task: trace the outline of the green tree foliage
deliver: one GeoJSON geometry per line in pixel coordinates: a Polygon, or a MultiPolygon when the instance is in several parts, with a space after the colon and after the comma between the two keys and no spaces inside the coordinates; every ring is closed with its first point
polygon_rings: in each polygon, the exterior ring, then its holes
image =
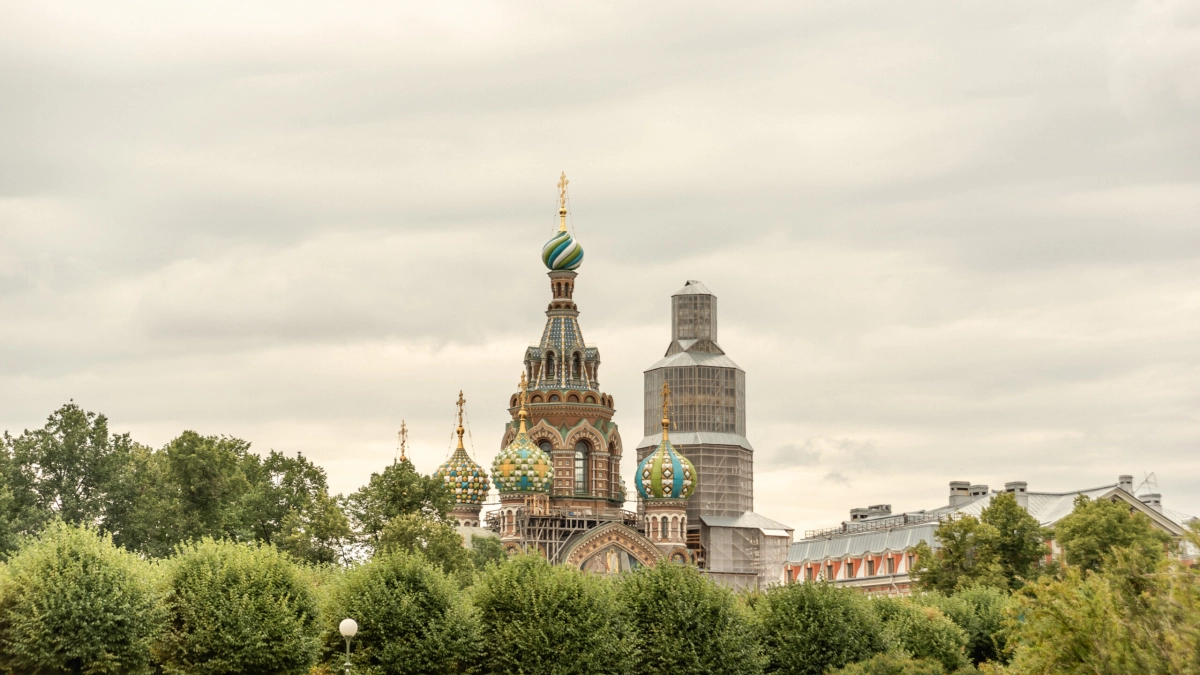
{"type": "Polygon", "coordinates": [[[940,524],[935,533],[940,546],[936,552],[924,541],[912,549],[916,557],[916,563],[912,575],[918,588],[950,594],[957,589],[975,585],[986,585],[1002,588],[1008,588],[1008,581],[995,546],[1000,533],[994,527],[969,515],[946,521],[940,524]]]}
{"type": "Polygon", "coordinates": [[[398,516],[413,514],[419,514],[438,520],[444,520],[454,504],[453,495],[441,479],[435,476],[424,476],[417,472],[411,462],[405,459],[388,466],[382,473],[373,473],[367,485],[362,487],[348,498],[348,511],[358,531],[369,545],[376,545],[381,534],[388,523],[398,516]]]}
{"type": "Polygon", "coordinates": [[[693,567],[663,562],[652,568],[642,568],[620,579],[617,587],[619,599],[625,610],[625,619],[635,654],[630,673],[652,675],[669,672],[680,675],[719,673],[731,675],[753,675],[762,672],[762,660],[746,609],[740,606],[732,592],[712,582],[693,567]]]}
{"type": "Polygon", "coordinates": [[[1027,580],[1036,578],[1049,550],[1046,542],[1050,535],[1046,529],[1017,502],[1014,494],[1005,492],[995,495],[989,505],[981,511],[980,521],[996,529],[997,537],[992,544],[997,558],[1010,589],[1020,588],[1027,580]]]}
{"type": "Polygon", "coordinates": [[[111,539],[85,527],[59,522],[51,524],[40,536],[21,549],[0,572],[0,669],[10,673],[118,675],[151,673],[151,644],[162,624],[162,614],[148,564],[113,545],[111,539]]]}
{"type": "Polygon", "coordinates": [[[353,533],[348,520],[337,499],[329,495],[327,491],[319,491],[312,501],[300,509],[293,509],[283,518],[280,531],[276,537],[279,548],[301,561],[316,564],[346,563],[347,559],[346,549],[353,539],[353,533]]]}
{"type": "Polygon", "coordinates": [[[518,556],[503,565],[489,568],[470,590],[480,621],[481,671],[493,675],[606,675],[626,672],[629,655],[628,639],[623,630],[618,603],[609,584],[604,578],[559,566],[552,566],[536,555],[518,556]]]}
{"type": "Polygon", "coordinates": [[[1165,547],[1170,541],[1169,535],[1155,528],[1149,519],[1144,514],[1133,511],[1129,505],[1121,501],[1093,500],[1084,495],[1079,495],[1075,501],[1073,512],[1055,525],[1054,534],[1065,555],[1066,563],[1083,569],[1096,571],[1103,568],[1107,554],[1117,549],[1136,549],[1145,560],[1155,563],[1165,558],[1165,547]]]}
{"type": "Polygon", "coordinates": [[[1151,558],[1143,548],[1117,550],[1107,558],[1103,571],[1095,572],[1075,566],[1068,567],[1060,579],[1044,579],[1016,596],[1017,605],[1008,613],[1012,641],[1016,646],[1012,663],[1014,672],[1112,675],[1138,673],[1190,674],[1200,672],[1200,571],[1177,562],[1151,558]]]}
{"type": "Polygon", "coordinates": [[[870,600],[857,591],[827,583],[802,583],[771,588],[754,602],[763,653],[767,659],[765,672],[792,675],[821,675],[828,670],[866,659],[884,649],[880,623],[870,604],[870,600]]]}
{"type": "Polygon", "coordinates": [[[903,654],[916,659],[925,659],[939,662],[946,670],[953,671],[968,664],[965,654],[968,635],[934,606],[923,606],[902,598],[880,598],[873,601],[873,607],[881,619],[883,639],[889,651],[903,654]]]}
{"type": "Polygon", "coordinates": [[[474,536],[471,541],[471,559],[477,571],[482,571],[490,565],[500,564],[507,559],[507,554],[499,538],[486,536],[474,536]]]}
{"type": "Polygon", "coordinates": [[[1045,543],[1050,534],[1016,502],[1014,494],[1003,493],[995,496],[978,518],[967,515],[942,522],[934,533],[940,547],[935,551],[924,541],[912,550],[919,560],[913,575],[919,589],[950,594],[960,588],[983,585],[1004,589],[1015,589],[1037,576],[1048,549],[1045,543]]]}
{"type": "Polygon", "coordinates": [[[461,586],[469,585],[475,569],[470,552],[465,546],[463,538],[451,524],[416,513],[410,513],[395,517],[386,524],[378,539],[377,551],[400,551],[419,554],[442,569],[444,573],[456,579],[461,586]]]}
{"type": "Polygon", "coordinates": [[[252,538],[248,515],[242,507],[241,500],[250,491],[251,485],[243,470],[243,461],[251,444],[240,439],[222,436],[203,436],[193,431],[186,431],[164,447],[170,480],[180,503],[180,520],[176,525],[181,542],[205,537],[247,540],[252,538]]]}
{"type": "Polygon", "coordinates": [[[977,664],[989,661],[1001,662],[1007,659],[1005,651],[1006,641],[1005,627],[1006,612],[1009,602],[1009,594],[1003,590],[986,586],[976,586],[961,590],[950,596],[935,592],[914,595],[911,599],[916,604],[936,607],[959,627],[967,637],[966,653],[972,662],[977,664]]]}
{"type": "Polygon", "coordinates": [[[378,554],[367,564],[349,570],[335,587],[325,613],[325,646],[332,670],[344,661],[343,642],[337,624],[345,617],[355,618],[359,626],[352,653],[353,672],[386,675],[461,673],[476,663],[477,624],[456,583],[419,555],[386,552],[378,554]]]}
{"type": "Polygon", "coordinates": [[[169,594],[167,600],[168,626],[156,651],[165,673],[173,675],[248,673],[288,675],[306,672],[316,659],[318,651],[317,603],[311,586],[288,558],[273,547],[207,539],[183,547],[176,557],[167,562],[169,594]]]}
{"type": "Polygon", "coordinates": [[[893,653],[883,653],[861,662],[850,664],[838,670],[830,671],[830,675],[946,675],[946,670],[940,662],[923,659],[913,659],[893,653]]]}
{"type": "Polygon", "coordinates": [[[27,430],[18,438],[4,433],[4,443],[9,463],[5,488],[11,493],[10,514],[18,531],[31,532],[49,519],[57,517],[69,523],[110,526],[107,522],[115,480],[121,473],[132,445],[129,435],[109,435],[107,417],[86,411],[71,401],[51,414],[42,430],[27,430]]]}

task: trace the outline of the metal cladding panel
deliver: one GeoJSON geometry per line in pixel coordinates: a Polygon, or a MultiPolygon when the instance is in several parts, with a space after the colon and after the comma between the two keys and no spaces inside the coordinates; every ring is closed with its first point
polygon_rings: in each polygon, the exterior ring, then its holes
{"type": "Polygon", "coordinates": [[[868,553],[875,554],[904,551],[924,541],[934,546],[934,532],[937,526],[935,522],[910,527],[837,535],[826,538],[800,540],[791,545],[786,562],[793,563],[824,560],[829,558],[858,557],[868,553]]]}

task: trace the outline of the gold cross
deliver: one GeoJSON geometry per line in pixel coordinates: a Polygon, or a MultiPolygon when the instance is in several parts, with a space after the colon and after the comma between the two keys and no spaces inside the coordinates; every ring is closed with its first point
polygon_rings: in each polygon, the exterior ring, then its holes
{"type": "Polygon", "coordinates": [[[520,389],[520,394],[519,403],[521,408],[524,409],[526,404],[527,380],[524,372],[522,371],[519,385],[520,389]]]}
{"type": "Polygon", "coordinates": [[[402,461],[406,460],[406,450],[407,436],[408,434],[405,421],[403,419],[402,424],[398,435],[400,455],[400,460],[402,461]]]}
{"type": "Polygon", "coordinates": [[[565,170],[561,175],[557,186],[560,191],[560,211],[565,209],[566,192],[569,181],[565,175],[565,170]]]}
{"type": "Polygon", "coordinates": [[[668,419],[669,413],[669,404],[671,391],[668,382],[664,381],[662,390],[663,406],[663,418],[664,422],[668,419]]]}
{"type": "Polygon", "coordinates": [[[458,409],[458,426],[461,427],[463,426],[463,419],[465,400],[463,396],[463,392],[460,390],[456,404],[458,409]]]}

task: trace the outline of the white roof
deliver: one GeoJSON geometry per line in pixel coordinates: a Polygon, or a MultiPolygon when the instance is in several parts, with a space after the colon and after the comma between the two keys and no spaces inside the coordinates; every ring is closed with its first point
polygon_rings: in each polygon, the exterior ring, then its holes
{"type": "Polygon", "coordinates": [[[767,535],[771,536],[789,536],[794,528],[777,522],[756,513],[748,511],[734,517],[724,517],[704,515],[699,516],[702,522],[709,527],[722,527],[756,529],[763,530],[765,534],[769,530],[783,531],[781,535],[767,535]]]}
{"type": "Polygon", "coordinates": [[[710,290],[705,287],[703,283],[697,280],[688,280],[683,288],[673,295],[714,295],[710,290]]]}
{"type": "Polygon", "coordinates": [[[734,361],[724,354],[695,351],[697,352],[682,351],[675,354],[663,357],[646,370],[653,370],[666,367],[697,366],[703,366],[740,369],[734,361]]]}
{"type": "MultiPolygon", "coordinates": [[[[753,451],[753,448],[746,437],[736,434],[716,432],[676,432],[672,431],[669,438],[674,446],[700,445],[704,444],[711,445],[722,445],[737,446],[753,451]]],[[[657,446],[661,440],[661,433],[645,436],[635,447],[639,449],[657,446]]]]}

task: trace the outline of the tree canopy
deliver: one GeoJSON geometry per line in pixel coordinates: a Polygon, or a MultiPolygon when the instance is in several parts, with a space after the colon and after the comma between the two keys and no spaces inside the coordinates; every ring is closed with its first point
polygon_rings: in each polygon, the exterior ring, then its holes
{"type": "Polygon", "coordinates": [[[1070,565],[1095,572],[1102,569],[1111,552],[1118,549],[1135,549],[1147,560],[1156,562],[1164,558],[1166,546],[1171,540],[1169,535],[1153,526],[1148,517],[1135,511],[1127,504],[1114,500],[1092,500],[1083,494],[1076,498],[1073,512],[1058,522],[1054,529],[1055,538],[1064,551],[1066,562],[1070,565]]]}

